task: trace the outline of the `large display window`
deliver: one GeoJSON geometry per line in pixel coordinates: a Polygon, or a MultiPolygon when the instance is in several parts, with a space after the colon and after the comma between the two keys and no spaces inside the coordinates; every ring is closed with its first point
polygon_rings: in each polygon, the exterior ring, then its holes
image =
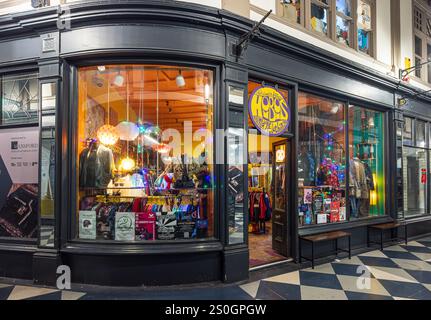
{"type": "Polygon", "coordinates": [[[213,155],[213,71],[172,66],[144,65],[110,65],[80,68],[78,72],[79,100],[78,108],[77,159],[78,168],[76,172],[77,189],[76,238],[87,240],[136,241],[140,242],[206,239],[214,237],[214,197],[215,193],[213,155]]]}
{"type": "Polygon", "coordinates": [[[299,219],[300,226],[333,223],[347,220],[346,212],[346,164],[345,107],[343,103],[322,98],[306,93],[300,93],[299,97],[298,118],[299,122],[298,187],[299,219]]]}
{"type": "Polygon", "coordinates": [[[385,209],[385,174],[384,161],[385,157],[384,150],[384,117],[383,113],[356,106],[349,106],[349,149],[350,153],[349,164],[349,193],[350,219],[356,219],[384,215],[385,209]]]}
{"type": "Polygon", "coordinates": [[[403,145],[403,182],[404,186],[403,191],[403,202],[404,216],[407,218],[423,215],[429,213],[428,200],[428,195],[429,181],[428,177],[429,167],[429,144],[426,138],[429,136],[427,127],[430,126],[424,121],[408,117],[404,117],[403,145]]]}
{"type": "Polygon", "coordinates": [[[38,74],[32,72],[19,74],[5,75],[0,77],[0,169],[0,238],[15,239],[37,239],[39,204],[38,200],[39,186],[38,168],[39,158],[39,106],[38,74]]]}
{"type": "Polygon", "coordinates": [[[356,106],[347,107],[343,102],[322,98],[308,93],[300,93],[298,112],[299,119],[298,174],[298,213],[300,226],[319,225],[349,221],[359,219],[385,215],[385,202],[384,125],[384,113],[356,106]]]}

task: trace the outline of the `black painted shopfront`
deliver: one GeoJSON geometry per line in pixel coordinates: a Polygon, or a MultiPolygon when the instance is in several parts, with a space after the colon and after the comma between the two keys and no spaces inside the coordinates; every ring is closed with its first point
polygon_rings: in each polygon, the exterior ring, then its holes
{"type": "MultiPolygon", "coordinates": [[[[247,279],[251,269],[268,264],[298,260],[298,237],[324,231],[347,230],[352,233],[352,247],[358,250],[366,250],[367,225],[400,220],[409,222],[409,237],[420,236],[431,232],[430,199],[431,111],[428,98],[409,99],[406,106],[398,107],[398,97],[415,94],[411,87],[334,56],[265,26],[240,57],[233,54],[232,46],[253,27],[253,22],[223,10],[172,1],[134,1],[125,3],[107,2],[72,4],[66,15],[59,15],[56,7],[0,17],[0,75],[2,95],[0,137],[13,140],[17,133],[36,132],[39,136],[37,183],[17,180],[1,187],[0,236],[0,276],[33,279],[38,283],[55,283],[57,266],[65,264],[71,268],[73,282],[112,285],[165,285],[213,281],[235,282],[247,279]],[[288,105],[288,123],[278,135],[268,136],[254,119],[249,102],[259,88],[267,88],[288,105]],[[179,152],[176,159],[162,133],[167,128],[179,133],[179,152]],[[417,199],[406,193],[407,188],[417,188],[417,199]],[[270,251],[268,259],[258,255],[270,251]],[[14,203],[16,196],[25,203],[14,203]]],[[[332,247],[318,247],[319,255],[328,255],[332,247]]]]}

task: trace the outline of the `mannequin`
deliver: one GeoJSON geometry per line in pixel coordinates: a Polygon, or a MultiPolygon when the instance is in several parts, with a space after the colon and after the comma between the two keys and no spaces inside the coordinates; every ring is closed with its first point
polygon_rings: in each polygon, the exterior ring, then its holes
{"type": "MultiPolygon", "coordinates": [[[[350,180],[349,178],[350,188],[349,192],[351,207],[351,213],[352,217],[356,218],[363,217],[367,217],[369,214],[370,189],[371,185],[370,181],[370,175],[371,171],[367,167],[359,158],[355,157],[350,161],[350,180]]],[[[371,182],[372,180],[372,174],[371,176],[371,182]]]]}
{"type": "Polygon", "coordinates": [[[79,161],[80,175],[80,187],[89,188],[106,188],[112,179],[112,174],[115,168],[112,150],[102,145],[96,140],[87,140],[88,146],[81,152],[79,161]]]}

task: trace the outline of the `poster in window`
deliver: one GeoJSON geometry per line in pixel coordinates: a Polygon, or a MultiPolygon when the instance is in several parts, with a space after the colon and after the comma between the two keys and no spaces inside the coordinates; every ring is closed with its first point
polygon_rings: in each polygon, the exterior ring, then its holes
{"type": "Polygon", "coordinates": [[[95,240],[96,238],[96,212],[94,211],[80,211],[79,214],[79,239],[95,240]]]}
{"type": "Polygon", "coordinates": [[[135,213],[129,212],[117,212],[115,216],[115,240],[120,241],[131,241],[135,240],[135,213]]]}
{"type": "Polygon", "coordinates": [[[27,238],[32,238],[36,237],[38,214],[38,192],[39,130],[36,126],[35,128],[6,129],[1,130],[0,159],[0,237],[27,238]]]}
{"type": "Polygon", "coordinates": [[[358,6],[358,28],[363,29],[367,31],[371,30],[371,5],[363,1],[359,1],[358,6]]]}

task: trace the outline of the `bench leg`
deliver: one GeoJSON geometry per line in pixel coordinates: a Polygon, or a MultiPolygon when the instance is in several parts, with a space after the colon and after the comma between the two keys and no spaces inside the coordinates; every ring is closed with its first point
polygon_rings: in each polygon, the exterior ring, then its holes
{"type": "Polygon", "coordinates": [[[383,251],[384,248],[383,243],[383,230],[381,230],[380,237],[381,252],[382,251],[383,251]]]}
{"type": "Polygon", "coordinates": [[[351,260],[351,238],[349,235],[348,240],[349,250],[348,248],[349,251],[349,260],[351,260]]]}
{"type": "Polygon", "coordinates": [[[312,242],[312,267],[313,271],[315,267],[314,260],[314,242],[312,242]]]}
{"type": "Polygon", "coordinates": [[[408,245],[408,231],[407,224],[405,224],[405,244],[408,245]]]}
{"type": "Polygon", "coordinates": [[[367,227],[367,246],[369,249],[370,245],[370,229],[371,228],[367,227]]]}
{"type": "Polygon", "coordinates": [[[335,244],[336,250],[335,248],[336,256],[337,258],[338,256],[338,239],[335,239],[335,244]]]}
{"type": "Polygon", "coordinates": [[[301,238],[299,238],[299,264],[303,263],[302,262],[302,249],[301,238]]]}

